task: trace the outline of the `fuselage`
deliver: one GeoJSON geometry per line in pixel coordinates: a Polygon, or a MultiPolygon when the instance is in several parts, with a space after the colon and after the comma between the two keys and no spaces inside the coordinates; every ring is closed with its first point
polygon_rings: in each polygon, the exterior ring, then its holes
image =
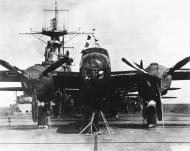
{"type": "Polygon", "coordinates": [[[89,105],[93,105],[94,107],[94,103],[98,103],[100,101],[105,97],[108,95],[110,86],[110,79],[111,71],[109,55],[106,49],[100,48],[90,48],[82,51],[82,54],[80,66],[81,84],[81,89],[80,87],[81,93],[81,94],[85,100],[85,103],[89,103],[89,105]]]}

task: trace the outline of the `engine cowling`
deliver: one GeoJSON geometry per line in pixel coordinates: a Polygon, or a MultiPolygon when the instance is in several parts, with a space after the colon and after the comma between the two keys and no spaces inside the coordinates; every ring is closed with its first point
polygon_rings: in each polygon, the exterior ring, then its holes
{"type": "Polygon", "coordinates": [[[146,70],[149,74],[154,75],[160,78],[161,80],[161,93],[162,95],[166,94],[168,89],[170,88],[171,84],[172,78],[171,74],[166,75],[166,74],[168,70],[169,69],[165,67],[161,65],[160,65],[157,63],[151,63],[146,69],[146,70]]]}
{"type": "MultiPolygon", "coordinates": [[[[51,76],[52,75],[47,75],[40,77],[38,76],[47,68],[42,65],[37,65],[39,64],[32,66],[28,68],[25,70],[25,74],[28,76],[32,83],[34,88],[36,89],[36,94],[37,98],[39,98],[43,96],[45,94],[51,89],[52,89],[54,84],[53,85],[53,80],[51,76]]],[[[30,91],[27,86],[27,84],[23,84],[23,85],[26,89],[26,93],[30,93],[30,91]]]]}

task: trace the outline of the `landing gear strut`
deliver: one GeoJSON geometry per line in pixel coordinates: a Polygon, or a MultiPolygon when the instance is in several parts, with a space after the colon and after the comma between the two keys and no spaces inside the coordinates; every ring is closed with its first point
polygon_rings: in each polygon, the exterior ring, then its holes
{"type": "Polygon", "coordinates": [[[47,106],[44,104],[40,104],[36,101],[33,101],[32,104],[32,116],[33,122],[37,122],[38,127],[44,127],[46,128],[48,123],[47,114],[47,106]]]}
{"type": "Polygon", "coordinates": [[[149,102],[147,106],[144,105],[143,108],[143,123],[144,125],[144,120],[148,121],[147,122],[147,126],[148,128],[155,127],[157,122],[157,118],[156,107],[156,102],[152,100],[150,101],[149,102]]]}
{"type": "Polygon", "coordinates": [[[38,118],[38,102],[36,101],[32,101],[32,116],[33,122],[37,122],[38,118]]]}
{"type": "Polygon", "coordinates": [[[156,109],[152,106],[151,106],[147,108],[147,127],[152,128],[150,127],[155,127],[157,122],[157,121],[156,117],[157,119],[156,113],[156,109]]]}
{"type": "Polygon", "coordinates": [[[99,114],[102,118],[104,123],[107,130],[110,135],[113,131],[109,125],[102,111],[95,111],[97,112],[93,112],[89,123],[85,126],[79,134],[80,134],[84,133],[88,128],[89,130],[89,132],[87,134],[91,135],[95,133],[99,133],[97,134],[101,133],[99,131],[99,114]]]}
{"type": "Polygon", "coordinates": [[[48,121],[47,116],[47,107],[44,105],[45,106],[41,105],[39,106],[38,107],[38,122],[37,120],[38,127],[43,127],[47,128],[48,121]]]}

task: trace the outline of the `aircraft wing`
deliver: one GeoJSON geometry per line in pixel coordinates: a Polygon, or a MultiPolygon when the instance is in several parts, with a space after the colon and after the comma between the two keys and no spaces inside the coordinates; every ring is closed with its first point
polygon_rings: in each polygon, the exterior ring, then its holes
{"type": "Polygon", "coordinates": [[[79,77],[80,73],[78,72],[55,72],[54,76],[53,74],[54,84],[55,88],[63,88],[78,89],[80,86],[80,75],[79,77]]]}
{"type": "MultiPolygon", "coordinates": [[[[0,71],[0,82],[20,82],[20,79],[18,75],[17,74],[17,73],[10,71],[6,70],[8,71],[0,71]]],[[[0,87],[0,91],[23,91],[23,88],[21,87],[0,87]]]]}
{"type": "Polygon", "coordinates": [[[181,69],[177,70],[174,72],[172,80],[190,80],[190,69],[181,69]]]}
{"type": "MultiPolygon", "coordinates": [[[[80,85],[79,72],[54,72],[53,77],[55,84],[55,88],[63,88],[78,89],[80,85]]],[[[17,74],[17,73],[10,71],[6,70],[4,71],[0,71],[0,82],[21,82],[20,78],[17,74]]],[[[0,91],[23,91],[22,87],[2,87],[4,88],[0,88],[0,91]]]]}
{"type": "MultiPolygon", "coordinates": [[[[172,96],[161,96],[162,99],[176,99],[178,97],[172,96]]],[[[138,93],[130,93],[126,96],[133,97],[138,97],[139,96],[138,93]]]]}
{"type": "Polygon", "coordinates": [[[2,87],[1,89],[0,87],[0,91],[23,91],[25,90],[21,87],[2,87]]]}
{"type": "Polygon", "coordinates": [[[20,82],[20,79],[18,75],[17,74],[17,73],[10,71],[6,70],[8,71],[0,71],[0,82],[20,82]]]}
{"type": "Polygon", "coordinates": [[[136,70],[132,70],[130,71],[121,71],[111,72],[111,76],[112,84],[115,88],[124,88],[129,92],[136,92],[137,90],[137,85],[140,74],[136,70]]]}
{"type": "MultiPolygon", "coordinates": [[[[111,78],[112,86],[116,88],[124,88],[129,92],[136,92],[137,90],[137,85],[139,78],[141,75],[138,71],[134,70],[129,70],[131,71],[117,71],[111,72],[111,78]]],[[[54,76],[53,77],[55,84],[55,88],[64,88],[75,89],[79,89],[80,87],[80,73],[78,72],[55,72],[54,76]]],[[[176,70],[173,76],[173,80],[190,80],[190,69],[179,69],[181,70],[176,70]]]]}
{"type": "MultiPolygon", "coordinates": [[[[137,86],[138,80],[139,74],[140,76],[139,72],[135,71],[136,70],[133,70],[129,71],[121,71],[111,72],[111,78],[112,86],[116,88],[124,88],[128,90],[128,92],[136,92],[137,90],[137,86]]],[[[55,86],[55,88],[65,88],[76,89],[80,88],[80,73],[78,72],[56,72],[53,77],[55,86]]]]}
{"type": "MultiPolygon", "coordinates": [[[[112,87],[119,88],[124,88],[128,90],[128,92],[136,92],[137,90],[137,85],[139,74],[138,72],[134,70],[135,71],[121,71],[113,72],[111,73],[111,77],[112,87]]],[[[55,72],[55,73],[53,77],[55,86],[55,88],[64,88],[75,89],[79,89],[80,87],[80,73],[78,72],[55,72]]]]}

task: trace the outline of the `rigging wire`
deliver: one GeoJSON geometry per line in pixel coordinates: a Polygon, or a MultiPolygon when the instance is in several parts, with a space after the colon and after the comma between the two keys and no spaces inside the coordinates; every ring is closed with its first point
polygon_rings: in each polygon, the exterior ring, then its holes
{"type": "Polygon", "coordinates": [[[34,35],[34,34],[30,34],[33,36],[42,42],[42,43],[47,44],[47,43],[40,38],[34,35]]]}
{"type": "Polygon", "coordinates": [[[73,39],[80,34],[75,34],[74,36],[69,39],[70,40],[65,41],[65,43],[67,43],[73,39]]]}

